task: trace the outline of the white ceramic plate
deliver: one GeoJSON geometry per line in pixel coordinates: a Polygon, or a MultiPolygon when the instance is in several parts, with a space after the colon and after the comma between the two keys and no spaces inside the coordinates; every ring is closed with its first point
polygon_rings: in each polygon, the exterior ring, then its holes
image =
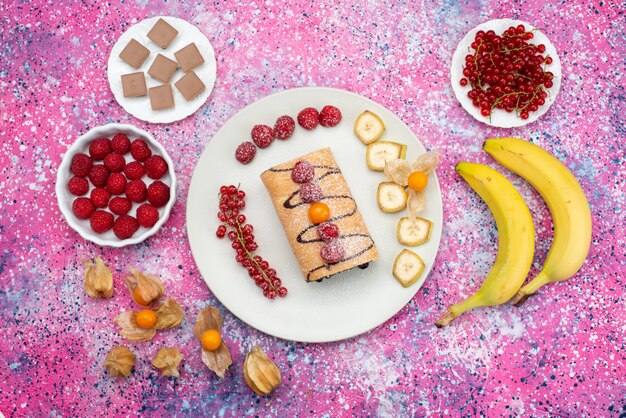
{"type": "Polygon", "coordinates": [[[530,112],[528,119],[524,120],[514,112],[509,113],[502,109],[494,109],[490,118],[482,115],[479,108],[474,106],[467,94],[471,89],[471,85],[461,86],[459,82],[463,75],[463,70],[466,55],[475,51],[470,47],[475,38],[476,33],[480,30],[486,31],[493,30],[500,35],[511,26],[525,25],[527,31],[535,29],[532,25],[524,21],[509,19],[497,19],[480,24],[468,32],[459,44],[453,56],[451,68],[451,83],[456,96],[464,109],[477,120],[491,126],[507,128],[523,126],[536,120],[547,112],[549,108],[556,98],[559,92],[562,76],[561,63],[555,47],[543,33],[538,30],[534,32],[534,37],[527,42],[537,45],[542,43],[547,47],[544,56],[550,55],[553,59],[553,63],[545,68],[554,74],[553,85],[548,91],[548,95],[544,105],[534,112],[530,112]]]}
{"type": "Polygon", "coordinates": [[[178,18],[167,16],[159,16],[146,19],[134,25],[122,34],[112,49],[109,56],[107,73],[110,87],[118,103],[129,113],[139,119],[153,123],[169,123],[183,119],[197,111],[207,100],[214,86],[216,77],[216,62],[213,47],[207,38],[198,28],[186,21],[178,18]],[[205,90],[196,97],[190,101],[186,100],[174,85],[184,74],[179,67],[170,80],[174,97],[175,108],[152,111],[149,96],[129,98],[124,98],[121,81],[121,75],[141,71],[145,73],[147,88],[158,86],[164,84],[148,75],[148,70],[159,53],[175,61],[174,53],[192,42],[196,44],[205,62],[193,70],[205,85],[205,90]],[[139,69],[135,69],[121,59],[119,55],[133,37],[151,51],[150,55],[139,69]],[[148,38],[147,34],[153,26],[161,17],[179,32],[167,49],[162,49],[148,38]]]}
{"type": "Polygon", "coordinates": [[[383,173],[371,171],[366,166],[365,147],[352,132],[355,118],[367,108],[381,117],[388,128],[382,138],[408,144],[407,159],[412,160],[426,150],[407,126],[391,112],[373,101],[349,92],[327,88],[299,88],[271,95],[246,107],[228,121],[209,142],[193,174],[187,202],[187,226],[190,244],[195,261],[206,283],[223,305],[244,322],[266,333],[285,339],[306,342],[336,341],[358,335],[374,328],[392,317],[413,298],[424,282],[434,263],[440,241],[442,222],[442,200],[437,176],[432,176],[427,191],[427,210],[420,215],[435,223],[430,241],[414,249],[425,261],[426,269],[418,282],[404,289],[391,274],[395,257],[403,248],[396,239],[396,223],[405,213],[387,214],[380,211],[376,198],[377,185],[386,179],[383,173]],[[267,168],[324,147],[330,147],[346,179],[380,254],[380,259],[364,270],[353,269],[317,283],[306,283],[299,268],[268,194],[258,175],[267,168]],[[228,239],[221,240],[216,237],[219,187],[239,183],[247,195],[244,213],[254,228],[260,254],[275,268],[289,292],[286,297],[273,300],[266,299],[247,273],[234,259],[235,254],[228,239]],[[310,106],[320,109],[326,104],[333,104],[343,112],[343,120],[334,128],[317,127],[314,131],[306,131],[297,124],[294,135],[286,141],[275,140],[268,148],[259,150],[251,164],[243,165],[235,160],[234,152],[239,143],[250,138],[251,128],[256,124],[273,125],[278,116],[287,114],[295,118],[301,109],[310,106]]]}
{"type": "MultiPolygon", "coordinates": [[[[115,247],[121,247],[139,243],[156,233],[169,217],[170,211],[176,199],[176,179],[173,162],[163,147],[147,132],[131,125],[114,123],[96,127],[77,139],[67,151],[64,156],[58,170],[55,188],[59,207],[68,224],[85,239],[100,245],[115,247]],[[170,187],[170,199],[168,203],[159,209],[159,219],[155,225],[149,229],[142,227],[130,238],[121,241],[111,230],[101,234],[94,233],[90,226],[89,220],[77,219],[72,210],[72,202],[78,197],[71,194],[67,186],[68,181],[73,175],[70,170],[71,161],[74,155],[78,153],[88,154],[89,145],[93,140],[103,137],[111,138],[118,133],[126,134],[131,141],[140,138],[145,141],[154,154],[162,155],[168,165],[168,171],[160,180],[170,187]]],[[[129,214],[135,216],[136,210],[140,204],[133,203],[129,214]]],[[[145,174],[142,179],[148,187],[153,181],[145,174]]],[[[89,197],[94,186],[89,182],[90,191],[83,197],[89,197]]],[[[127,162],[133,160],[129,152],[125,156],[127,162]]],[[[99,160],[96,164],[103,164],[99,160]]],[[[108,207],[103,209],[108,211],[108,207]]]]}

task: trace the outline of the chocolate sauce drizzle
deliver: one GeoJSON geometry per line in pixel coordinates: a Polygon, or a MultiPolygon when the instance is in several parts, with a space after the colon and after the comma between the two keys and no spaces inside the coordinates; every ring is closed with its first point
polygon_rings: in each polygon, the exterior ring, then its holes
{"type": "MultiPolygon", "coordinates": [[[[352,237],[362,237],[369,238],[371,243],[368,247],[336,263],[323,264],[309,271],[305,280],[310,281],[310,275],[321,269],[357,258],[374,247],[374,242],[369,234],[357,233],[350,234],[343,234],[339,235],[338,239],[342,239],[352,237]]],[[[325,196],[320,200],[343,199],[350,199],[354,204],[354,209],[348,213],[331,217],[328,221],[330,222],[350,217],[356,213],[357,209],[356,203],[352,197],[347,195],[332,195],[325,196]]],[[[316,225],[309,225],[304,230],[300,231],[296,238],[297,242],[303,244],[323,242],[322,238],[310,239],[302,238],[307,232],[316,227],[316,225]]],[[[314,165],[314,168],[328,170],[316,180],[318,182],[328,176],[341,174],[341,170],[337,167],[322,165],[314,165]]],[[[287,209],[292,209],[307,204],[306,202],[293,203],[292,200],[300,193],[300,188],[291,194],[283,203],[283,207],[287,209]]],[[[271,172],[289,172],[294,168],[272,169],[267,170],[271,172]]],[[[360,268],[367,268],[369,263],[365,263],[360,268]]]]}

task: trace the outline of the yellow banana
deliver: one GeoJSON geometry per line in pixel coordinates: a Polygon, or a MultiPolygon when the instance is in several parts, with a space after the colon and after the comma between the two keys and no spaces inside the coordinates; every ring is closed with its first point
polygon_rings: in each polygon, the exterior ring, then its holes
{"type": "Polygon", "coordinates": [[[487,204],[495,219],[499,237],[498,250],[495,262],[478,291],[467,299],[448,308],[447,312],[434,324],[439,327],[446,326],[463,312],[479,306],[492,306],[501,304],[507,301],[518,291],[528,274],[534,255],[534,227],[530,212],[522,197],[512,184],[502,175],[488,166],[472,163],[462,162],[457,164],[456,170],[479,195],[487,204]]]}
{"type": "Polygon", "coordinates": [[[482,148],[501,164],[527,180],[540,194],[549,207],[554,223],[554,239],[542,269],[532,281],[520,289],[511,302],[519,306],[542,286],[548,283],[567,280],[581,268],[589,252],[592,230],[592,222],[589,204],[583,190],[571,171],[556,158],[540,147],[524,140],[516,138],[500,138],[486,140],[482,148]]]}

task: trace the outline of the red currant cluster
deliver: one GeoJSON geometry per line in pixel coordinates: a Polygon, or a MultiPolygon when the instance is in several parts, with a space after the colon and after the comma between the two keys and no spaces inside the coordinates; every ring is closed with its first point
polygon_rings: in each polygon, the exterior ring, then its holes
{"type": "Polygon", "coordinates": [[[533,31],[527,32],[523,24],[516,27],[511,26],[500,36],[493,31],[478,31],[471,47],[475,52],[465,57],[464,76],[460,81],[461,86],[471,85],[472,89],[467,94],[475,106],[480,108],[482,116],[490,116],[494,108],[502,109],[508,112],[516,111],[522,119],[527,119],[530,112],[536,111],[544,104],[548,94],[546,90],[553,86],[553,72],[545,71],[545,67],[554,61],[550,56],[544,57],[546,49],[544,44],[534,45],[526,42],[534,37],[533,31]]]}
{"type": "Polygon", "coordinates": [[[236,261],[245,268],[250,276],[263,291],[264,296],[270,299],[274,299],[278,296],[283,297],[287,295],[287,288],[283,286],[281,279],[277,277],[276,270],[270,267],[268,262],[258,255],[253,255],[259,246],[254,239],[252,224],[246,224],[246,217],[239,212],[245,207],[245,192],[234,185],[220,187],[220,200],[218,217],[222,224],[217,229],[216,234],[219,239],[227,236],[232,243],[232,247],[236,252],[236,261]]]}

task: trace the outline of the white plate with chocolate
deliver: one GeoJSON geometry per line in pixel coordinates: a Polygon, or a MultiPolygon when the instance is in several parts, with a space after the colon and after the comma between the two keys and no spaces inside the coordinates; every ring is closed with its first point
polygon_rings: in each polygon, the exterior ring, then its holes
{"type": "Polygon", "coordinates": [[[354,122],[364,110],[374,111],[384,122],[387,129],[380,140],[392,140],[407,146],[406,160],[412,161],[426,150],[409,128],[391,112],[373,101],[350,92],[328,88],[299,88],[268,96],[246,107],[228,121],[210,141],[196,167],[191,183],[187,201],[187,226],[190,245],[196,263],[207,285],[224,306],[240,319],[265,333],[289,340],[307,342],[325,342],[346,339],[366,332],[389,320],[415,296],[433,267],[441,238],[442,212],[441,193],[436,174],[432,174],[426,190],[426,209],[418,215],[433,222],[430,239],[422,245],[409,248],[423,259],[425,268],[418,280],[405,288],[391,274],[395,258],[405,247],[398,242],[396,234],[397,223],[407,212],[383,213],[377,202],[378,183],[388,181],[382,172],[370,170],[366,162],[366,147],[354,134],[354,122]],[[254,228],[253,232],[258,248],[254,253],[267,260],[288,291],[286,297],[268,298],[242,265],[235,260],[236,253],[228,237],[219,239],[215,231],[222,223],[218,217],[221,185],[239,185],[245,193],[245,208],[240,211],[254,228]],[[258,148],[253,159],[245,165],[234,157],[240,142],[250,140],[252,128],[259,123],[273,127],[278,117],[289,114],[295,121],[300,110],[309,107],[320,109],[327,105],[337,106],[343,117],[336,127],[319,126],[311,130],[304,129],[297,122],[292,136],[285,140],[275,139],[267,148],[258,148]],[[314,226],[304,189],[312,191],[311,202],[325,202],[330,209],[330,221],[336,225],[343,248],[340,253],[320,251],[335,240],[322,240],[319,225],[314,226]],[[312,177],[296,182],[293,172],[297,163],[304,159],[314,167],[312,177]]]}
{"type": "Polygon", "coordinates": [[[118,40],[112,49],[109,57],[107,74],[111,90],[117,102],[129,113],[139,119],[153,123],[169,123],[183,119],[194,113],[206,102],[214,86],[216,77],[216,62],[213,47],[204,34],[195,26],[181,19],[168,16],[160,16],[143,20],[129,28],[118,40]]]}

